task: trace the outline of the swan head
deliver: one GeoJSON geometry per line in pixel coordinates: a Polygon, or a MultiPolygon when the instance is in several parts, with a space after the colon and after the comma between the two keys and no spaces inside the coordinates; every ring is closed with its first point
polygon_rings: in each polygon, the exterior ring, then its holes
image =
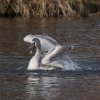
{"type": "Polygon", "coordinates": [[[34,38],[33,40],[32,38],[32,43],[29,48],[30,54],[32,54],[34,50],[34,49],[38,49],[41,50],[41,47],[40,40],[36,38],[34,38]]]}

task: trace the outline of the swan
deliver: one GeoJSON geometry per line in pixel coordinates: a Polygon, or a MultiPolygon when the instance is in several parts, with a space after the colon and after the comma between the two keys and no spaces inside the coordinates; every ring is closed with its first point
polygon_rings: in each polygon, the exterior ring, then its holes
{"type": "Polygon", "coordinates": [[[44,66],[48,66],[49,71],[51,69],[53,69],[58,68],[66,70],[74,70],[75,68],[75,64],[71,61],[67,62],[69,61],[58,60],[60,59],[52,60],[52,61],[45,64],[42,64],[41,61],[41,49],[42,51],[41,47],[41,43],[39,39],[38,38],[34,38],[32,41],[32,46],[31,44],[30,50],[35,50],[33,49],[35,46],[36,50],[35,55],[33,56],[29,62],[29,64],[27,68],[27,70],[35,70],[40,69],[44,70],[46,67],[44,66]]]}
{"type": "MultiPolygon", "coordinates": [[[[63,52],[63,51],[65,47],[61,45],[54,39],[48,36],[38,35],[34,35],[30,34],[26,36],[25,35],[24,41],[29,43],[33,44],[34,41],[32,40],[37,38],[38,39],[40,44],[41,44],[41,51],[46,52],[47,52],[44,57],[41,61],[42,64],[46,64],[52,61],[50,60],[52,59],[60,53],[63,52]]],[[[31,49],[31,46],[30,47],[31,49]]]]}

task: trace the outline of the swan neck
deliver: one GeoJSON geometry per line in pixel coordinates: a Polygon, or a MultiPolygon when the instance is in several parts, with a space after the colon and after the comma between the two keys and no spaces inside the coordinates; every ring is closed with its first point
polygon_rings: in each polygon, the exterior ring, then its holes
{"type": "Polygon", "coordinates": [[[36,56],[40,56],[40,52],[41,52],[39,48],[36,48],[36,52],[34,56],[32,57],[36,56]]]}
{"type": "Polygon", "coordinates": [[[27,70],[35,70],[39,68],[40,55],[41,52],[39,48],[36,48],[36,53],[35,54],[31,59],[28,66],[27,70]]]}

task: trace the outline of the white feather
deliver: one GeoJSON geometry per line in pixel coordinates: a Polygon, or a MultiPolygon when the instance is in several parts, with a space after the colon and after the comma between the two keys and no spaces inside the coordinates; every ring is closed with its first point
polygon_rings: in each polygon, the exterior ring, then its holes
{"type": "Polygon", "coordinates": [[[35,38],[38,38],[40,40],[41,46],[41,50],[44,51],[48,51],[54,49],[57,44],[58,46],[58,42],[52,38],[47,36],[37,35],[30,35],[32,34],[28,35],[24,38],[24,41],[29,43],[33,43],[33,41],[31,41],[35,38]]]}
{"type": "MultiPolygon", "coordinates": [[[[27,69],[30,70],[42,69],[45,70],[43,69],[50,70],[57,68],[60,68],[64,70],[74,70],[78,68],[75,63],[72,62],[72,60],[65,59],[67,60],[60,59],[58,56],[59,59],[55,58],[55,59],[52,60],[54,61],[49,61],[54,57],[59,53],[60,53],[61,49],[62,51],[62,46],[57,43],[54,41],[54,43],[46,39],[46,41],[44,37],[42,39],[40,35],[35,35],[35,37],[33,35],[29,35],[25,37],[24,40],[25,41],[30,42],[28,43],[33,43],[32,39],[33,41],[33,37],[34,38],[38,37],[37,39],[41,42],[39,42],[42,48],[46,49],[48,48],[48,42],[50,47],[50,44],[52,48],[53,46],[53,49],[49,50],[49,51],[46,55],[41,61],[41,64],[40,62],[41,50],[40,50],[41,48],[38,48],[36,45],[36,52],[34,56],[32,57],[30,61],[27,69]],[[49,66],[50,67],[45,67],[45,66],[49,66]],[[40,66],[40,64],[42,65],[44,66],[40,66]],[[55,45],[56,44],[58,45],[55,45]],[[47,48],[46,47],[47,45],[47,48]]],[[[52,38],[51,39],[52,41],[52,38]]]]}

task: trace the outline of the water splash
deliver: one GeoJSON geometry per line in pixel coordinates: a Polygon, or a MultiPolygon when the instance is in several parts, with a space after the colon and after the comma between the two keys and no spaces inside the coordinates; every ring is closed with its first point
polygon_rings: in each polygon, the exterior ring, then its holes
{"type": "Polygon", "coordinates": [[[81,69],[80,68],[75,61],[74,63],[73,60],[68,56],[63,57],[65,56],[58,58],[55,60],[45,65],[40,65],[40,68],[38,69],[45,70],[56,70],[69,71],[73,71],[81,69]]]}

